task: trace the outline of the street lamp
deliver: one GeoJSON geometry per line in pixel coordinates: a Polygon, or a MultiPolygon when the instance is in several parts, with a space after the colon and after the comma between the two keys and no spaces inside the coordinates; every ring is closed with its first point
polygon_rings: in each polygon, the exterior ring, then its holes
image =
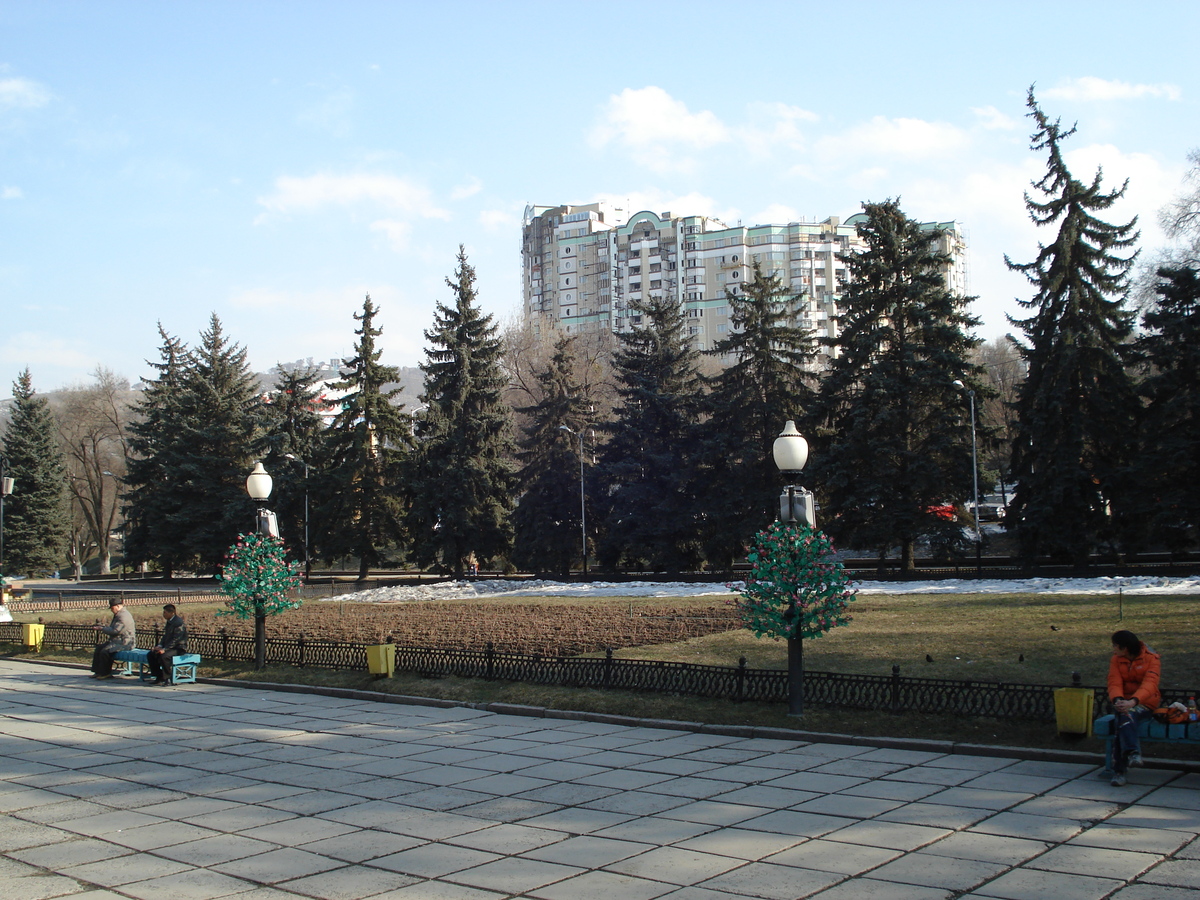
{"type": "Polygon", "coordinates": [[[976,424],[975,401],[975,391],[969,388],[960,380],[956,380],[952,383],[961,390],[965,390],[969,399],[971,422],[973,490],[974,514],[976,546],[977,577],[981,577],[982,571],[982,542],[980,524],[976,424]]]}
{"type": "Polygon", "coordinates": [[[582,545],[582,577],[586,579],[587,573],[588,553],[586,529],[586,514],[584,468],[584,435],[582,431],[576,432],[567,425],[560,425],[559,429],[573,435],[577,435],[579,439],[580,483],[581,533],[582,545]]]}
{"type": "Polygon", "coordinates": [[[311,570],[309,546],[309,466],[307,462],[290,453],[284,457],[300,464],[304,467],[305,492],[304,497],[304,548],[305,570],[305,580],[310,579],[311,570]]]}
{"type": "Polygon", "coordinates": [[[429,408],[428,403],[415,408],[410,411],[410,436],[415,437],[415,430],[416,414],[429,408]]]}
{"type": "MultiPolygon", "coordinates": [[[[808,460],[808,442],[796,429],[794,420],[787,420],[783,430],[774,442],[772,450],[774,460],[778,469],[791,480],[797,479],[808,460]]],[[[779,499],[781,521],[788,523],[800,522],[811,527],[816,526],[813,494],[797,484],[788,484],[779,499]]]]}
{"type": "Polygon", "coordinates": [[[15,484],[15,480],[5,474],[7,470],[7,459],[0,454],[0,576],[4,570],[4,536],[3,532],[4,510],[4,501],[13,491],[15,484]]]}
{"type": "Polygon", "coordinates": [[[249,496],[259,504],[256,516],[256,532],[279,538],[279,533],[275,514],[262,506],[272,493],[273,480],[259,460],[246,480],[246,489],[249,496]]]}

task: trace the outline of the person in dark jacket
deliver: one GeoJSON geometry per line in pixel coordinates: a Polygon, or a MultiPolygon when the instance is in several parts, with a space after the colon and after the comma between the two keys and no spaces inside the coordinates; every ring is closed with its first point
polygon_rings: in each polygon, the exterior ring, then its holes
{"type": "Polygon", "coordinates": [[[135,648],[135,625],[132,615],[125,609],[122,600],[112,599],[109,604],[113,617],[108,626],[94,625],[94,629],[110,636],[108,641],[96,647],[91,666],[93,674],[89,677],[97,679],[107,679],[112,677],[112,667],[115,654],[122,650],[130,650],[135,648]]]}
{"type": "Polygon", "coordinates": [[[164,632],[158,644],[148,652],[147,665],[151,674],[155,677],[154,686],[162,686],[170,683],[171,658],[186,653],[187,630],[183,618],[177,614],[176,606],[172,604],[163,606],[163,617],[165,621],[164,632]]]}

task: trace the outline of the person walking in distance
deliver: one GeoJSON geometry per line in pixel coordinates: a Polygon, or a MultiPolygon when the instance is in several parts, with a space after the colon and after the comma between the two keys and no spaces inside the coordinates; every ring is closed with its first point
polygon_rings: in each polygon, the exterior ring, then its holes
{"type": "Polygon", "coordinates": [[[1143,765],[1138,730],[1141,722],[1151,717],[1152,711],[1161,705],[1159,686],[1161,671],[1161,658],[1129,630],[1120,630],[1111,635],[1112,649],[1107,682],[1108,695],[1115,714],[1115,740],[1111,742],[1111,758],[1107,760],[1106,775],[1111,773],[1111,785],[1116,786],[1125,785],[1127,768],[1143,765]]]}

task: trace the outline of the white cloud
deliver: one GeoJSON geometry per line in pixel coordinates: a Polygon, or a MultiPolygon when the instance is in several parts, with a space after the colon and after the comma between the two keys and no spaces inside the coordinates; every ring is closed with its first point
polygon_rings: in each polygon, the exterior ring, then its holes
{"type": "Polygon", "coordinates": [[[84,371],[94,367],[97,361],[94,355],[83,350],[80,345],[87,342],[86,338],[78,340],[68,340],[49,332],[24,331],[10,334],[0,347],[0,356],[7,365],[18,370],[28,366],[34,373],[35,383],[42,390],[47,390],[47,382],[40,373],[48,369],[76,369],[84,371]]]}
{"type": "Polygon", "coordinates": [[[803,221],[803,217],[793,208],[784,204],[774,203],[754,215],[751,220],[755,224],[781,223],[798,222],[803,221]]]}
{"type": "Polygon", "coordinates": [[[380,232],[384,234],[391,249],[397,252],[401,252],[407,249],[412,228],[409,223],[391,219],[382,219],[371,223],[370,230],[374,232],[380,232]]]}
{"type": "Polygon", "coordinates": [[[23,197],[23,190],[19,187],[5,185],[0,191],[0,199],[8,200],[11,199],[19,199],[23,197]]]}
{"type": "Polygon", "coordinates": [[[878,115],[869,121],[854,127],[838,135],[830,135],[819,140],[817,146],[819,155],[827,160],[849,157],[894,158],[928,160],[954,156],[964,149],[970,141],[968,133],[955,125],[908,118],[891,119],[878,115]]]}
{"type": "Polygon", "coordinates": [[[1164,83],[1158,84],[1135,84],[1119,81],[1112,81],[1090,76],[1078,78],[1066,80],[1058,86],[1039,92],[1040,96],[1047,98],[1086,101],[1095,101],[1152,98],[1163,98],[1174,101],[1181,100],[1182,90],[1176,85],[1164,83]]]}
{"type": "Polygon", "coordinates": [[[449,213],[434,204],[430,190],[407,179],[391,175],[369,174],[335,175],[321,174],[305,177],[281,176],[275,180],[275,194],[258,198],[258,203],[270,211],[283,213],[310,212],[327,205],[349,205],[366,202],[428,218],[449,219],[449,213]]]}
{"type": "Polygon", "coordinates": [[[589,136],[591,144],[598,149],[614,143],[633,153],[639,161],[657,171],[686,170],[694,166],[694,161],[686,155],[687,151],[707,148],[730,140],[729,130],[712,111],[691,112],[683,102],[675,99],[659,87],[650,86],[640,89],[627,88],[619,94],[611,96],[589,136]]]}
{"type": "Polygon", "coordinates": [[[50,100],[52,95],[46,87],[34,81],[23,78],[6,78],[0,80],[0,107],[36,108],[46,105],[50,100]]]}
{"type": "Polygon", "coordinates": [[[980,126],[987,130],[1012,130],[1019,127],[1020,121],[998,110],[995,106],[990,105],[983,107],[972,107],[970,111],[978,117],[980,126]]]}
{"type": "Polygon", "coordinates": [[[750,152],[763,156],[780,147],[790,150],[803,150],[807,142],[801,124],[820,121],[817,114],[803,108],[781,103],[770,103],[755,101],[748,108],[750,123],[735,129],[737,135],[750,152]]]}
{"type": "Polygon", "coordinates": [[[455,201],[466,199],[478,193],[482,188],[482,181],[473,175],[466,182],[453,188],[450,195],[451,199],[455,201]]]}

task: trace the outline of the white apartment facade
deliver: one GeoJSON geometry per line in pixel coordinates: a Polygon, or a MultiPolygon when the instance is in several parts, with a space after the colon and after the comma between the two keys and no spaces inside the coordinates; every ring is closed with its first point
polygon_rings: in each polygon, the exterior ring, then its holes
{"type": "MultiPolygon", "coordinates": [[[[842,222],[835,216],[816,222],[731,227],[713,218],[644,211],[631,214],[602,202],[578,206],[527,206],[522,231],[524,317],[538,333],[548,326],[570,333],[627,331],[641,322],[630,302],[651,297],[675,297],[681,299],[697,349],[709,350],[732,329],[726,292],[739,293],[747,279],[752,279],[755,261],[766,274],[779,274],[796,298],[798,325],[815,330],[816,336],[837,336],[838,303],[847,278],[845,265],[837,255],[864,247],[855,228],[863,213],[842,222]]],[[[922,227],[942,231],[941,250],[953,259],[944,276],[953,293],[967,294],[966,241],[957,222],[923,223],[922,227]]]]}

